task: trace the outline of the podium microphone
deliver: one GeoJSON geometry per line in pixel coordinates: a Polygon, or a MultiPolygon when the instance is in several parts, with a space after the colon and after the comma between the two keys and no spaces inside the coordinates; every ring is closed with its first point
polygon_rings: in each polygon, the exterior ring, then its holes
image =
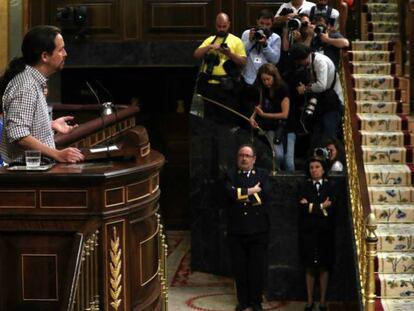
{"type": "MultiPolygon", "coordinates": [[[[97,94],[88,81],[86,81],[86,83],[88,87],[92,93],[95,97],[99,105],[102,106],[101,102],[97,94]]],[[[105,137],[106,128],[105,119],[104,121],[104,116],[103,111],[100,115],[101,116],[103,131],[104,131],[104,135],[105,137]]],[[[107,141],[104,137],[105,141],[105,145],[107,154],[107,158],[110,158],[109,146],[107,141]]]]}

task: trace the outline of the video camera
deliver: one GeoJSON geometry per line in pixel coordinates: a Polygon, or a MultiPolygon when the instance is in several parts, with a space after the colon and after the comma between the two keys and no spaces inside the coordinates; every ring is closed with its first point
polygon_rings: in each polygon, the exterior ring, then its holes
{"type": "Polygon", "coordinates": [[[325,33],[326,31],[326,27],[323,25],[317,25],[314,30],[315,34],[320,35],[321,33],[325,33]]]}
{"type": "Polygon", "coordinates": [[[319,157],[325,159],[329,159],[329,158],[331,154],[330,150],[324,147],[319,147],[314,149],[314,154],[312,154],[316,157],[319,157]]]}
{"type": "Polygon", "coordinates": [[[317,98],[313,96],[314,97],[310,97],[305,104],[304,108],[304,112],[306,116],[310,117],[313,116],[314,113],[316,109],[318,102],[317,98]]]}
{"type": "Polygon", "coordinates": [[[257,27],[255,28],[254,39],[257,41],[263,39],[261,38],[266,38],[266,39],[270,37],[271,33],[271,31],[269,29],[261,27],[257,27]]]}
{"type": "Polygon", "coordinates": [[[209,75],[211,75],[213,71],[214,67],[220,64],[220,59],[217,53],[206,53],[204,57],[204,62],[206,65],[206,73],[209,75]]]}
{"type": "Polygon", "coordinates": [[[290,18],[287,23],[287,26],[290,31],[297,30],[299,30],[300,29],[302,25],[301,20],[297,17],[292,17],[294,18],[290,18]]]}

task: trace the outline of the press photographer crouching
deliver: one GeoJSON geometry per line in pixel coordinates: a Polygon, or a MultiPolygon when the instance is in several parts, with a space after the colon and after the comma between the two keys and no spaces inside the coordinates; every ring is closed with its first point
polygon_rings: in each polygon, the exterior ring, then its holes
{"type": "MultiPolygon", "coordinates": [[[[241,39],[230,33],[229,34],[230,22],[228,15],[224,13],[218,13],[216,20],[216,34],[211,36],[204,40],[200,46],[196,49],[193,55],[195,58],[203,60],[198,79],[197,88],[197,92],[206,97],[214,100],[232,109],[238,110],[236,92],[237,88],[236,84],[240,81],[240,68],[246,64],[246,55],[244,46],[241,39]]],[[[211,103],[204,103],[204,116],[209,119],[224,124],[233,124],[236,122],[233,114],[211,103]]]]}
{"type": "Polygon", "coordinates": [[[299,43],[292,46],[289,51],[291,59],[298,65],[306,66],[306,70],[300,71],[304,75],[302,80],[300,80],[296,88],[298,94],[304,96],[304,107],[301,117],[301,121],[310,132],[311,136],[310,142],[312,150],[322,141],[330,137],[339,137],[343,110],[343,103],[342,88],[333,62],[326,55],[311,52],[310,48],[303,44],[299,43]]]}

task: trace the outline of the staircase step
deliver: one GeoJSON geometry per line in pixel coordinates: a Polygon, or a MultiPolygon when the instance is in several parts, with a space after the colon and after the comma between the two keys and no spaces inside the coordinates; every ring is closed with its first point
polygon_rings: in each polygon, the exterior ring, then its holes
{"type": "Polygon", "coordinates": [[[414,273],[414,252],[379,252],[377,256],[378,260],[378,270],[382,273],[397,273],[401,274],[414,273]]]}
{"type": "Polygon", "coordinates": [[[402,299],[383,298],[380,302],[384,311],[410,311],[414,310],[414,299],[402,299]]]}
{"type": "Polygon", "coordinates": [[[408,204],[387,204],[383,205],[371,205],[371,209],[374,213],[376,217],[378,223],[410,223],[414,222],[414,205],[408,204]]]}
{"type": "Polygon", "coordinates": [[[374,40],[383,40],[394,41],[398,41],[400,36],[401,35],[397,32],[392,32],[394,33],[370,33],[368,34],[368,38],[374,40]]]}
{"type": "Polygon", "coordinates": [[[393,76],[389,75],[383,75],[363,74],[353,74],[352,77],[354,81],[354,84],[356,89],[372,88],[379,90],[387,90],[395,88],[397,85],[396,79],[393,76]]]}
{"type": "Polygon", "coordinates": [[[381,165],[365,164],[364,167],[366,176],[367,184],[371,186],[399,185],[403,186],[408,186],[412,184],[412,172],[410,168],[406,165],[381,165]]]}
{"type": "Polygon", "coordinates": [[[356,100],[359,101],[367,100],[368,101],[394,101],[400,98],[400,94],[399,90],[393,89],[381,90],[383,89],[361,88],[355,88],[354,91],[356,96],[356,100]]]}
{"type": "Polygon", "coordinates": [[[398,13],[392,12],[394,13],[380,13],[368,14],[368,20],[373,22],[390,21],[397,21],[398,19],[398,13]]]}
{"type": "Polygon", "coordinates": [[[400,147],[404,146],[405,138],[407,135],[401,131],[395,132],[385,132],[365,131],[360,131],[361,137],[361,145],[374,146],[400,146],[400,147]]]}
{"type": "Polygon", "coordinates": [[[353,74],[385,74],[389,75],[395,73],[395,64],[391,63],[384,63],[376,62],[378,63],[362,62],[352,62],[351,65],[351,69],[353,74]]]}
{"type": "Polygon", "coordinates": [[[359,113],[357,115],[360,122],[360,130],[379,132],[377,131],[391,131],[389,132],[398,131],[402,131],[402,125],[403,121],[401,117],[397,115],[383,114],[375,114],[359,113]]]}
{"type": "MultiPolygon", "coordinates": [[[[363,156],[364,163],[369,164],[403,164],[412,162],[412,148],[408,149],[408,151],[406,147],[399,147],[377,146],[362,146],[363,156]]],[[[385,169],[384,167],[384,171],[387,172],[385,169]]],[[[381,165],[382,167],[385,165],[381,165]]]]}
{"type": "Polygon", "coordinates": [[[355,104],[356,102],[357,113],[371,113],[390,114],[394,114],[398,113],[402,111],[402,106],[401,102],[392,101],[388,102],[384,101],[385,102],[371,101],[356,101],[355,104]]]}
{"type": "Polygon", "coordinates": [[[392,204],[401,203],[413,203],[414,193],[414,187],[408,186],[368,186],[368,189],[370,201],[371,204],[387,204],[394,203],[392,204]]]}
{"type": "Polygon", "coordinates": [[[394,33],[399,32],[399,26],[398,22],[394,21],[395,22],[389,21],[373,21],[368,24],[368,30],[369,32],[380,33],[388,33],[386,32],[394,33]]]}
{"type": "Polygon", "coordinates": [[[369,13],[393,13],[398,12],[398,5],[395,3],[368,3],[364,5],[363,10],[369,13]]]}
{"type": "Polygon", "coordinates": [[[362,41],[353,41],[351,42],[352,52],[354,53],[358,51],[391,51],[392,49],[392,44],[388,41],[364,41],[360,40],[362,41]]]}
{"type": "Polygon", "coordinates": [[[378,250],[383,252],[387,251],[394,252],[405,252],[414,251],[414,226],[411,224],[402,223],[394,224],[385,224],[379,223],[377,227],[376,233],[378,237],[378,250]]]}
{"type": "Polygon", "coordinates": [[[380,286],[380,292],[378,293],[381,297],[394,298],[414,298],[414,274],[385,274],[379,273],[378,275],[380,286]]]}
{"type": "Polygon", "coordinates": [[[389,51],[377,50],[358,50],[356,51],[349,51],[348,54],[350,55],[350,59],[353,63],[353,61],[362,62],[382,62],[380,63],[394,61],[393,53],[389,51]]]}

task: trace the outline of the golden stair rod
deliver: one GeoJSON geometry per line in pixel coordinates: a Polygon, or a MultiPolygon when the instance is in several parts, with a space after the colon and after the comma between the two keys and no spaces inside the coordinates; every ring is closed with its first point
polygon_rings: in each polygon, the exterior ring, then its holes
{"type": "Polygon", "coordinates": [[[344,142],[346,157],[348,192],[349,201],[351,206],[352,220],[357,256],[357,266],[358,272],[361,304],[365,306],[365,298],[369,293],[365,291],[373,289],[368,286],[369,280],[374,278],[374,272],[370,270],[369,264],[366,240],[366,219],[371,212],[369,200],[362,154],[360,143],[359,129],[355,103],[354,98],[348,54],[343,50],[342,57],[342,65],[340,74],[344,97],[344,113],[343,124],[344,142]]]}
{"type": "Polygon", "coordinates": [[[378,238],[375,232],[376,228],[377,228],[375,215],[372,213],[367,217],[366,228],[366,239],[365,237],[366,245],[366,259],[367,263],[366,278],[366,284],[364,301],[365,309],[367,311],[375,311],[375,300],[376,296],[375,291],[375,259],[377,255],[377,246],[378,238]]]}
{"type": "Polygon", "coordinates": [[[76,292],[75,311],[99,311],[100,309],[98,286],[98,269],[97,265],[98,247],[98,236],[99,232],[97,229],[82,246],[82,252],[81,265],[76,292]]]}
{"type": "Polygon", "coordinates": [[[157,221],[159,229],[158,240],[159,238],[159,275],[161,290],[161,311],[168,311],[168,287],[167,268],[167,264],[168,246],[166,242],[166,236],[164,232],[164,228],[160,221],[161,217],[158,213],[157,216],[157,221]]]}

